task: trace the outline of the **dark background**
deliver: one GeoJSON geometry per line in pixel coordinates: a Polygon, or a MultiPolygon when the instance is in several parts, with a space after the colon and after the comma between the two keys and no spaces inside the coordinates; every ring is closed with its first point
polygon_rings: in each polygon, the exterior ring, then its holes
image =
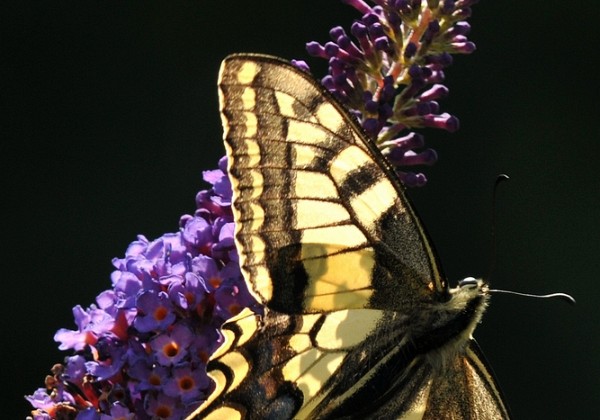
{"type": "MultiPolygon", "coordinates": [[[[220,59],[231,52],[259,52],[306,60],[305,41],[328,41],[328,29],[340,23],[347,28],[358,13],[336,0],[295,2],[272,1],[242,2],[90,2],[25,1],[2,5],[2,137],[0,142],[2,215],[3,336],[2,359],[4,367],[3,418],[24,418],[29,409],[22,397],[40,386],[51,365],[63,359],[52,336],[61,327],[74,328],[71,309],[76,303],[87,307],[98,293],[110,286],[111,258],[120,257],[139,232],[151,239],[177,229],[179,216],[194,211],[194,193],[202,187],[201,170],[214,168],[223,152],[215,86],[220,59]]],[[[566,291],[577,297],[578,305],[497,295],[475,334],[498,376],[515,418],[588,418],[600,397],[600,349],[598,305],[600,251],[598,157],[598,70],[591,62],[598,57],[597,2],[528,2],[508,0],[484,1],[474,7],[471,38],[479,48],[472,56],[459,56],[446,73],[451,96],[442,102],[442,109],[460,117],[462,129],[455,134],[426,132],[429,145],[439,150],[440,162],[428,170],[429,186],[410,192],[435,242],[449,279],[486,275],[490,266],[491,190],[496,175],[505,171],[512,179],[499,190],[497,267],[493,276],[494,287],[539,293],[566,291]]],[[[322,77],[324,68],[312,59],[313,72],[322,77]]]]}

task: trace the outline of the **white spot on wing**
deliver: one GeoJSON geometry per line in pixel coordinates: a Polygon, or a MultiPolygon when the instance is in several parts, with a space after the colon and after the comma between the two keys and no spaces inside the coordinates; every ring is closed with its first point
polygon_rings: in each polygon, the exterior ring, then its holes
{"type": "Polygon", "coordinates": [[[254,79],[260,70],[260,68],[258,64],[254,62],[250,61],[245,61],[242,65],[236,76],[237,76],[237,81],[242,84],[250,84],[254,79]]]}
{"type": "Polygon", "coordinates": [[[305,171],[296,171],[295,176],[294,185],[296,197],[301,198],[315,198],[322,199],[337,200],[338,196],[338,192],[336,187],[333,183],[330,178],[323,174],[315,172],[305,171]]]}
{"type": "Polygon", "coordinates": [[[314,124],[295,120],[288,120],[288,128],[287,141],[304,143],[309,144],[326,144],[330,134],[319,126],[314,124]]]}
{"type": "Polygon", "coordinates": [[[248,110],[250,110],[254,108],[256,103],[255,101],[256,97],[255,90],[251,88],[246,88],[243,93],[241,98],[242,98],[243,109],[248,110]]]}
{"type": "Polygon", "coordinates": [[[280,91],[276,91],[275,94],[280,113],[284,116],[289,117],[296,117],[293,107],[294,103],[296,103],[296,99],[292,96],[286,93],[280,91]]]}
{"type": "Polygon", "coordinates": [[[314,159],[315,159],[316,155],[314,148],[308,146],[297,144],[293,144],[292,146],[294,154],[294,162],[295,166],[302,168],[312,164],[314,159]]]}
{"type": "MultiPolygon", "coordinates": [[[[248,159],[247,166],[252,167],[256,167],[260,161],[261,157],[260,153],[260,149],[257,141],[253,139],[247,139],[244,144],[246,148],[246,152],[248,159]]],[[[255,182],[254,187],[255,192],[253,192],[253,197],[257,197],[257,192],[259,195],[262,191],[262,187],[257,189],[257,185],[255,182]]]]}
{"type": "Polygon", "coordinates": [[[382,316],[382,311],[377,310],[359,309],[353,310],[345,310],[333,312],[327,315],[324,322],[316,336],[317,347],[333,350],[346,349],[357,345],[364,341],[367,337],[376,327],[382,316]]]}
{"type": "Polygon", "coordinates": [[[395,188],[392,185],[386,178],[381,178],[378,182],[374,184],[361,194],[351,199],[350,204],[357,218],[361,224],[369,229],[373,229],[375,223],[388,209],[394,205],[397,196],[395,188]]]}
{"type": "MultiPolygon", "coordinates": [[[[296,206],[297,215],[295,229],[303,229],[324,226],[349,222],[349,216],[347,211],[341,204],[325,201],[311,200],[303,199],[297,201],[296,206]]],[[[329,238],[323,236],[319,243],[327,243],[329,238]]]]}
{"type": "Polygon", "coordinates": [[[335,157],[330,164],[330,172],[334,180],[338,185],[342,184],[350,172],[372,162],[371,157],[363,150],[356,146],[351,146],[346,148],[335,157]]]}
{"type": "Polygon", "coordinates": [[[304,395],[306,401],[315,396],[325,383],[328,378],[335,372],[342,362],[345,354],[341,352],[331,353],[324,353],[314,348],[306,352],[297,355],[288,361],[282,369],[282,373],[285,379],[295,382],[304,395]]]}
{"type": "Polygon", "coordinates": [[[257,132],[258,123],[256,115],[252,112],[244,112],[245,122],[244,126],[245,128],[245,132],[243,136],[247,138],[251,138],[256,136],[257,132]]]}
{"type": "Polygon", "coordinates": [[[307,229],[302,232],[302,242],[305,244],[319,244],[338,245],[350,248],[358,247],[366,243],[366,239],[362,232],[354,225],[339,225],[341,226],[321,227],[322,228],[307,229]]]}
{"type": "Polygon", "coordinates": [[[341,118],[340,113],[332,104],[328,102],[324,102],[317,108],[316,113],[318,119],[321,124],[326,127],[333,132],[337,132],[345,123],[343,119],[341,118]]]}

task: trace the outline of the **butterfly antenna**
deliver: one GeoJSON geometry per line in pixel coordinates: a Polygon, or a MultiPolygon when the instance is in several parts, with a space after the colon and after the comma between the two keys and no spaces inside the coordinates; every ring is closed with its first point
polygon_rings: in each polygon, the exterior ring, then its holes
{"type": "MultiPolygon", "coordinates": [[[[510,180],[509,176],[505,174],[499,174],[496,179],[494,185],[492,201],[492,222],[491,237],[492,243],[491,250],[490,267],[488,277],[489,279],[496,266],[497,258],[496,220],[497,196],[498,187],[501,183],[510,180]]],[[[575,299],[570,295],[563,293],[556,293],[541,295],[532,294],[500,289],[490,289],[489,293],[499,293],[510,294],[525,297],[547,299],[559,298],[573,305],[576,303],[575,299]]]]}
{"type": "Polygon", "coordinates": [[[526,297],[533,298],[549,299],[556,298],[561,299],[573,305],[577,303],[574,298],[568,294],[562,293],[555,293],[543,295],[539,295],[512,291],[499,289],[490,289],[489,292],[492,293],[502,293],[509,294],[526,297]]]}
{"type": "Polygon", "coordinates": [[[489,270],[488,274],[487,279],[490,279],[492,274],[495,269],[497,261],[497,249],[496,226],[496,220],[497,194],[498,188],[501,183],[510,179],[508,175],[504,174],[501,174],[497,176],[494,184],[492,200],[491,241],[491,250],[489,270]]]}

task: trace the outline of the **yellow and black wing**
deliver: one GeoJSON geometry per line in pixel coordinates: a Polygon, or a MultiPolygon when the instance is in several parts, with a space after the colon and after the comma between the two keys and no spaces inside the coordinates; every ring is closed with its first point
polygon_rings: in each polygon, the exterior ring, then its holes
{"type": "Polygon", "coordinates": [[[447,291],[428,241],[395,176],[373,144],[366,140],[355,120],[307,74],[275,58],[258,56],[233,56],[224,61],[220,75],[220,99],[231,181],[233,185],[237,235],[241,267],[255,297],[270,308],[287,313],[308,313],[353,308],[397,309],[399,305],[412,305],[414,301],[434,299],[447,291]]]}
{"type": "Polygon", "coordinates": [[[375,145],[364,134],[354,118],[306,73],[277,58],[255,55],[232,55],[222,62],[219,83],[221,108],[230,179],[233,187],[233,207],[240,264],[250,292],[267,308],[263,317],[246,310],[224,325],[225,343],[211,359],[209,370],[217,389],[194,414],[195,418],[422,418],[438,418],[444,400],[448,413],[470,412],[472,418],[507,418],[506,410],[491,374],[481,359],[470,334],[486,303],[479,294],[458,309],[452,308],[440,315],[437,310],[452,298],[426,234],[405,195],[398,179],[375,145]],[[498,417],[475,415],[483,410],[498,417]]]}

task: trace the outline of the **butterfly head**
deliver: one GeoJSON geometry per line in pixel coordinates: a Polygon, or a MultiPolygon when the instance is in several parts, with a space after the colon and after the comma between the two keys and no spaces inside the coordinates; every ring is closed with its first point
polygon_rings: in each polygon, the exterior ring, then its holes
{"type": "Polygon", "coordinates": [[[461,297],[465,298],[477,296],[489,296],[489,285],[482,279],[477,279],[473,277],[467,277],[463,279],[458,281],[457,287],[450,289],[449,292],[453,299],[456,299],[457,297],[461,297]]]}
{"type": "Polygon", "coordinates": [[[483,313],[483,311],[487,305],[490,293],[489,285],[485,281],[471,277],[467,277],[459,281],[457,287],[453,288],[449,290],[450,295],[450,299],[447,303],[450,310],[454,309],[455,310],[473,312],[479,312],[483,313]]]}
{"type": "Polygon", "coordinates": [[[458,282],[458,286],[449,290],[451,298],[446,304],[449,313],[455,313],[458,317],[468,320],[468,324],[464,330],[463,334],[465,338],[470,338],[476,326],[480,321],[483,314],[488,304],[490,294],[488,284],[481,279],[476,279],[472,277],[468,277],[458,282]]]}

